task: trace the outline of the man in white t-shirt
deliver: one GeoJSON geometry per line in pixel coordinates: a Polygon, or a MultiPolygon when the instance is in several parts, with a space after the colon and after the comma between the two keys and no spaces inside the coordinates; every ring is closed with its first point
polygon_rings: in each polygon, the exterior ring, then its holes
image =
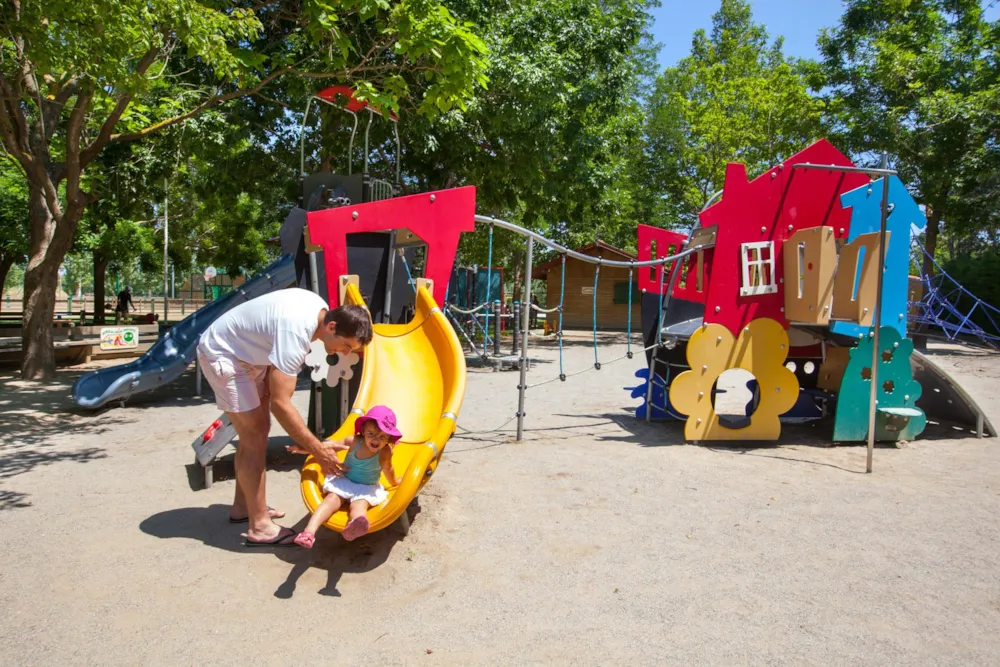
{"type": "Polygon", "coordinates": [[[236,459],[236,492],[229,519],[233,522],[248,522],[246,546],[292,546],[295,532],[273,522],[285,514],[267,507],[265,487],[265,460],[271,413],[295,442],[310,453],[328,473],[339,471],[341,466],[332,448],[310,432],[291,402],[297,377],[314,340],[322,340],[328,354],[346,355],[360,350],[372,340],[371,317],[363,307],[351,305],[329,310],[327,303],[314,292],[291,287],[262,296],[235,307],[217,320],[202,334],[198,347],[198,359],[206,379],[214,391],[218,407],[227,414],[239,437],[236,459]]]}

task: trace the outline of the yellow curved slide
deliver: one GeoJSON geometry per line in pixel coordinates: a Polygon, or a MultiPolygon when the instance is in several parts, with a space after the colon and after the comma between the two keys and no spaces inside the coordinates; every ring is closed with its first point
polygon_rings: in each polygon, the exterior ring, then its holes
{"type": "MultiPolygon", "coordinates": [[[[393,451],[393,467],[402,481],[398,487],[390,487],[383,475],[381,482],[389,492],[388,499],[381,505],[369,510],[370,533],[387,527],[400,516],[434,473],[446,445],[452,435],[465,393],[466,369],[464,353],[457,335],[427,289],[420,286],[416,296],[416,313],[411,322],[403,325],[375,324],[373,341],[365,348],[362,377],[356,401],[347,420],[329,439],[338,440],[353,435],[355,421],[374,405],[386,405],[395,412],[402,437],[393,451]]],[[[322,500],[323,472],[311,456],[303,467],[300,486],[304,503],[312,513],[322,500]]],[[[325,525],[331,529],[342,532],[347,522],[347,511],[338,511],[325,525]]],[[[364,302],[356,286],[349,284],[343,302],[365,306],[364,302]]]]}

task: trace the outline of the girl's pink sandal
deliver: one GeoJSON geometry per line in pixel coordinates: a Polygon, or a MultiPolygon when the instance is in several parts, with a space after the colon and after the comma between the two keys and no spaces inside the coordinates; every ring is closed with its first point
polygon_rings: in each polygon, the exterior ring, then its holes
{"type": "Polygon", "coordinates": [[[313,546],[315,541],[315,537],[314,533],[304,531],[297,534],[294,540],[295,544],[307,549],[311,549],[313,546]]]}
{"type": "Polygon", "coordinates": [[[366,516],[360,516],[349,521],[342,533],[344,540],[351,541],[366,534],[369,530],[370,524],[366,516]]]}

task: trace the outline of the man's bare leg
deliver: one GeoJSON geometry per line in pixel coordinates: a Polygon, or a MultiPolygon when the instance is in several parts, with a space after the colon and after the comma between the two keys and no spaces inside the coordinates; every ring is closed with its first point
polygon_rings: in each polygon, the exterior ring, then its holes
{"type": "MultiPolygon", "coordinates": [[[[246,519],[249,515],[241,484],[237,474],[233,504],[230,510],[229,516],[231,520],[238,521],[246,519]]],[[[267,411],[266,415],[267,417],[266,433],[269,433],[271,422],[269,408],[269,396],[263,396],[261,399],[261,408],[267,411]]],[[[285,517],[285,512],[271,508],[268,508],[269,516],[273,519],[285,517]]],[[[265,457],[266,455],[266,442],[265,444],[265,457]]]]}
{"type": "Polygon", "coordinates": [[[249,520],[247,535],[248,541],[268,541],[277,537],[282,528],[273,522],[267,509],[265,476],[266,454],[270,421],[268,403],[264,403],[253,411],[242,413],[227,413],[239,437],[235,463],[237,483],[246,506],[249,520]]]}

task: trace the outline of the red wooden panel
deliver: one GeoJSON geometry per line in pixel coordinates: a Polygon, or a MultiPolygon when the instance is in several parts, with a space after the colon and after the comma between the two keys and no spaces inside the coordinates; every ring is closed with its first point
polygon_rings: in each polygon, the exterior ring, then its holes
{"type": "Polygon", "coordinates": [[[436,299],[442,300],[448,285],[461,232],[474,231],[475,201],[475,186],[425,193],[307,213],[307,221],[311,243],[323,247],[327,280],[328,298],[331,309],[339,304],[338,277],[347,274],[346,236],[350,233],[377,231],[406,228],[427,243],[425,277],[433,280],[436,299]]]}
{"type": "Polygon", "coordinates": [[[840,206],[839,195],[869,182],[868,177],[862,174],[815,170],[791,169],[792,165],[802,163],[852,166],[851,162],[824,138],[749,182],[744,165],[732,163],[727,166],[722,200],[700,213],[702,226],[719,225],[707,290],[705,323],[721,323],[735,335],[751,321],[758,318],[771,318],[788,328],[784,312],[782,241],[799,229],[827,225],[834,228],[836,237],[846,239],[849,232],[850,211],[840,206]],[[741,297],[742,268],[741,243],[773,241],[772,255],[777,292],[741,297]]]}
{"type": "MultiPolygon", "coordinates": [[[[637,233],[638,257],[639,261],[647,261],[675,254],[682,248],[687,235],[675,231],[639,224],[637,233]]],[[[681,273],[672,293],[673,297],[704,303],[706,294],[707,278],[703,278],[701,292],[697,291],[695,272],[697,265],[696,255],[692,255],[681,261],[681,273]]],[[[639,269],[638,286],[640,290],[656,294],[660,288],[662,266],[644,267],[639,269]]],[[[710,261],[711,251],[707,251],[703,263],[703,270],[707,274],[710,261]]],[[[664,279],[664,291],[669,284],[671,267],[668,266],[668,272],[664,279]]]]}

